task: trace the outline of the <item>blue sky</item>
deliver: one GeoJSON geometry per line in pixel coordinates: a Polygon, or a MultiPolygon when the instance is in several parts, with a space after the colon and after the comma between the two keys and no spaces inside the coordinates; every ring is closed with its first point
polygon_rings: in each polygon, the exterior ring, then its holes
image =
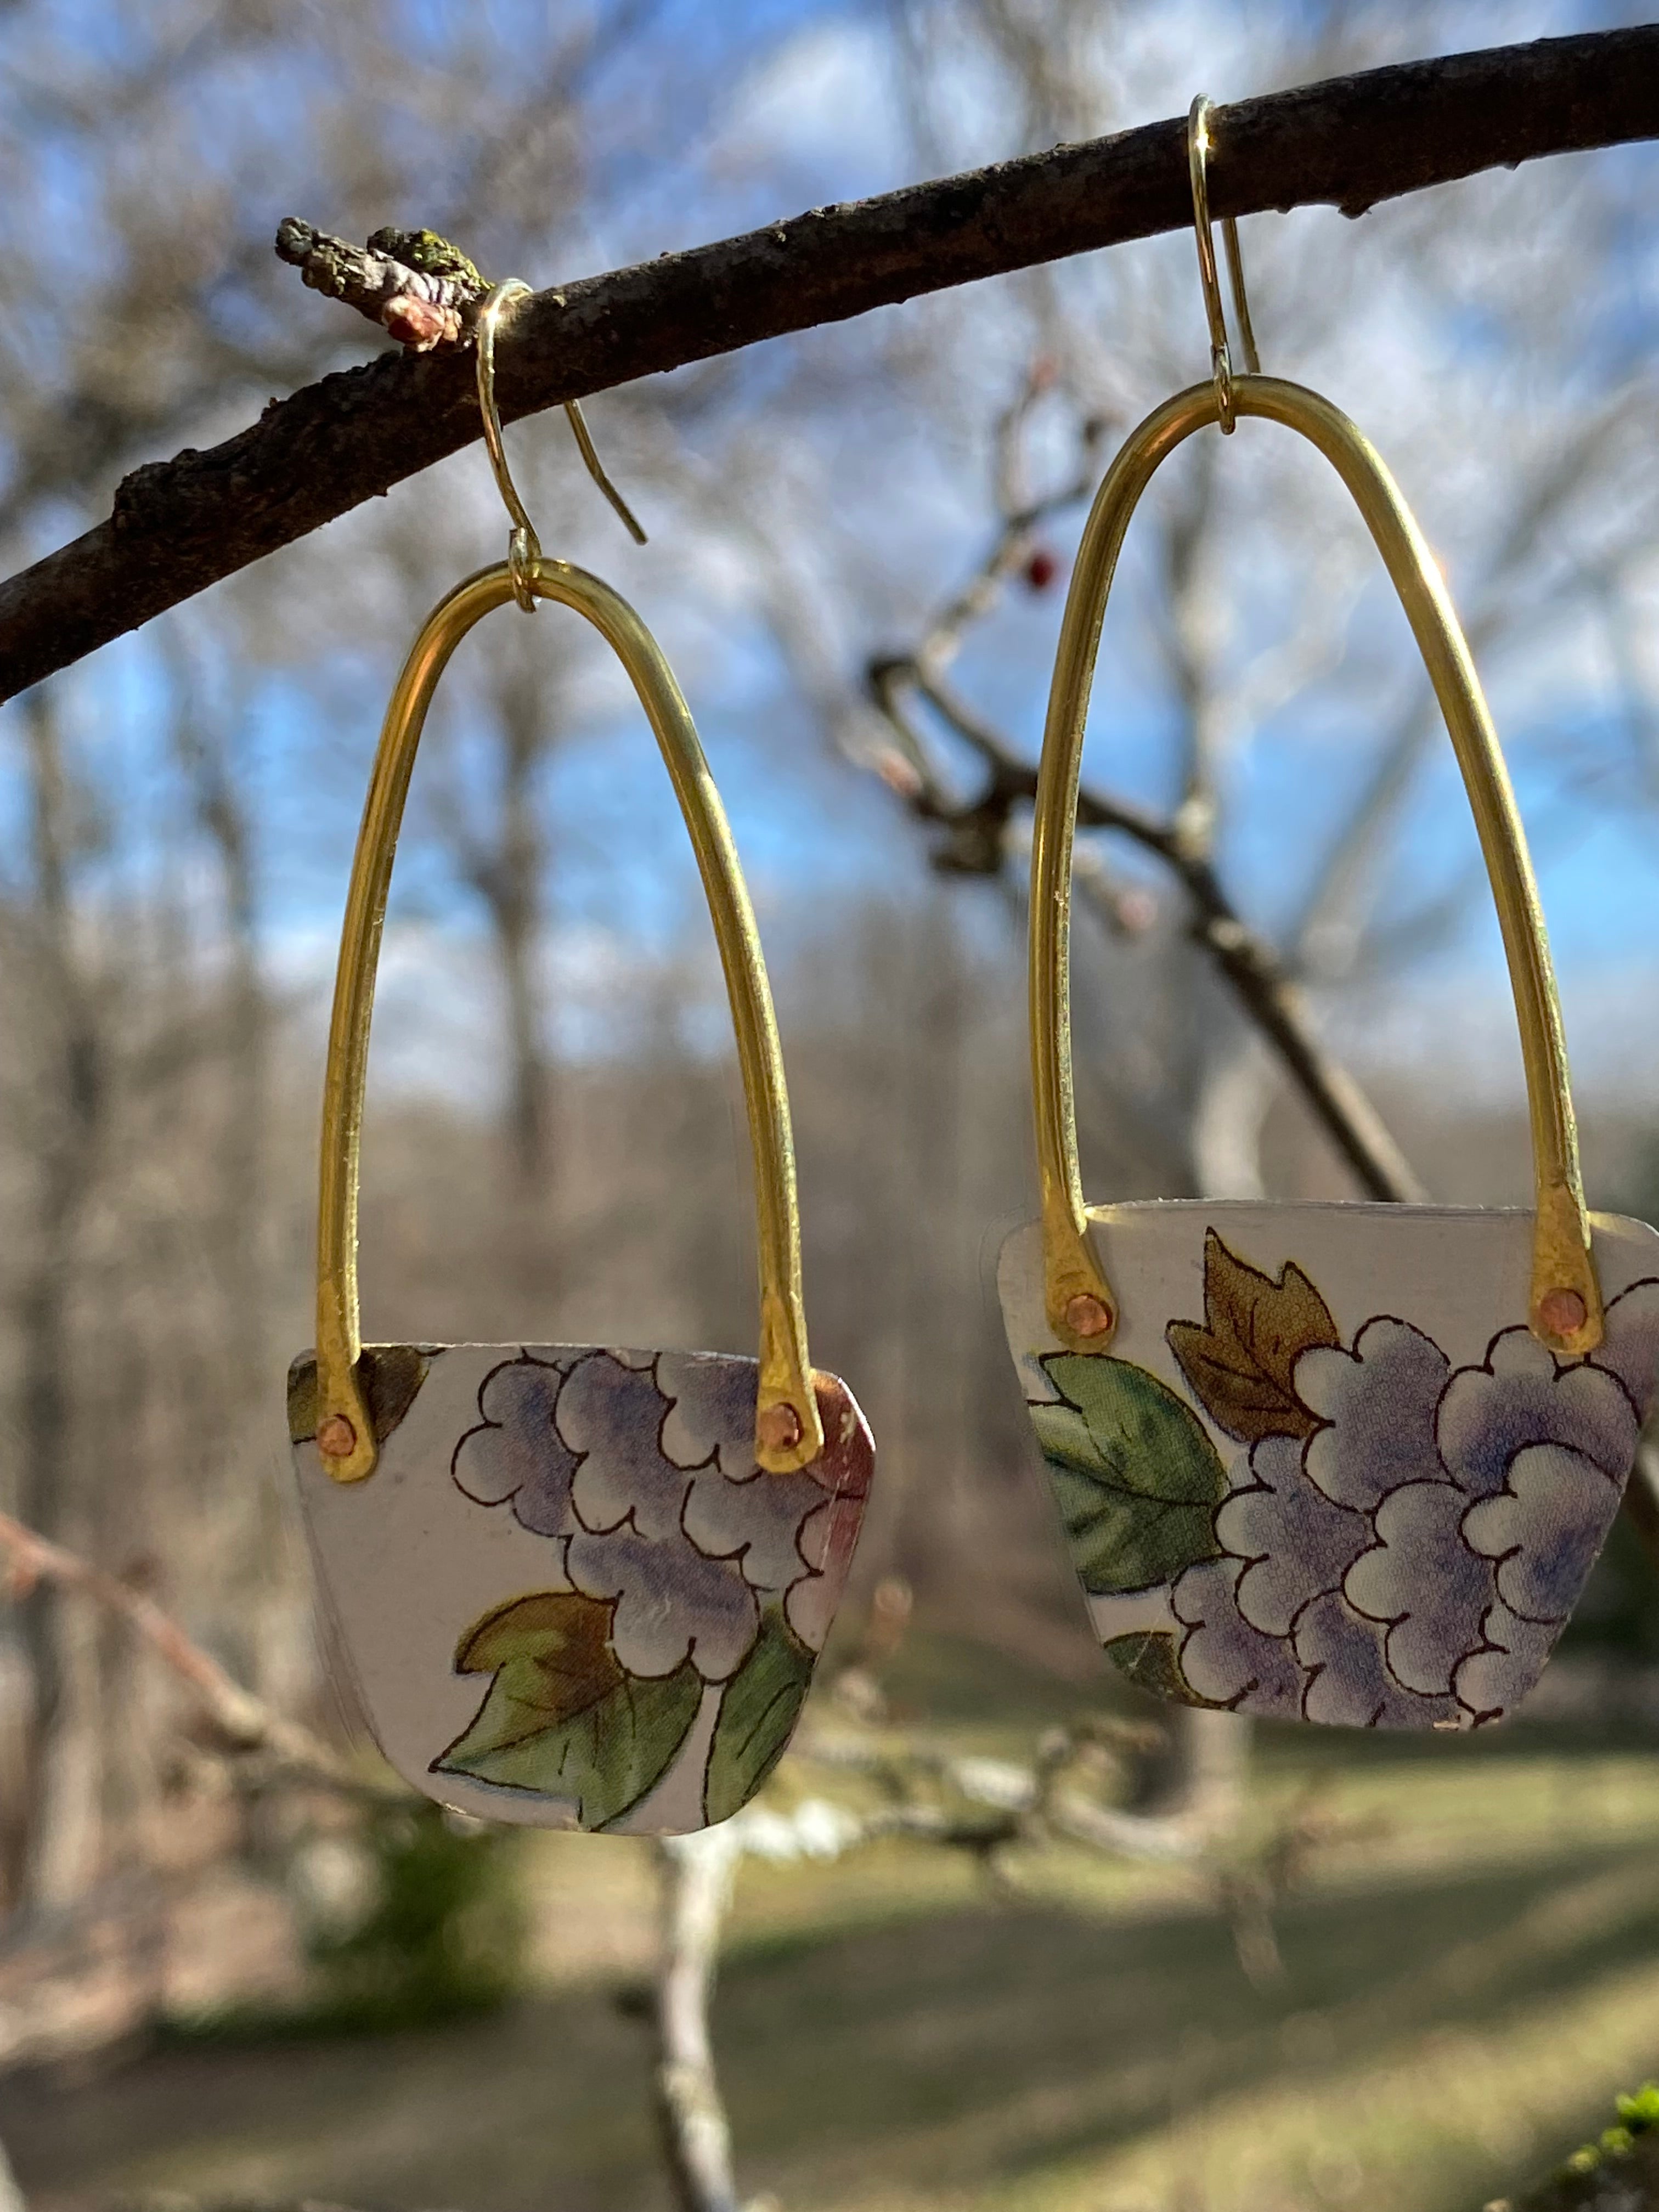
{"type": "MultiPolygon", "coordinates": [[[[670,0],[655,35],[686,54],[686,106],[659,158],[646,130],[617,131],[594,185],[595,217],[537,279],[644,256],[813,204],[882,189],[915,173],[915,156],[876,10],[810,0],[748,0],[740,10],[670,0]]],[[[640,555],[602,518],[582,548],[661,628],[678,659],[769,928],[785,939],[835,927],[854,901],[921,881],[922,842],[874,781],[834,761],[763,629],[739,606],[690,607],[672,524],[640,555]]],[[[1537,857],[1573,1035],[1599,1082],[1645,1080],[1659,975],[1653,954],[1659,887],[1650,801],[1601,675],[1559,658],[1500,672],[1492,693],[1537,857]],[[1596,781],[1576,791],[1581,762],[1595,764],[1596,781]]],[[[216,665],[215,593],[185,618],[258,805],[264,926],[277,972],[319,984],[330,964],[356,805],[386,685],[414,610],[397,619],[381,592],[372,599],[365,647],[303,674],[216,665]],[[318,781],[320,748],[337,763],[318,781]]],[[[604,700],[570,729],[543,798],[559,830],[555,935],[603,973],[679,944],[697,892],[683,834],[643,725],[604,700]]],[[[1228,768],[1227,878],[1249,913],[1272,927],[1296,911],[1322,828],[1362,775],[1372,729],[1360,695],[1273,721],[1228,768]]],[[[983,458],[948,423],[931,446],[888,422],[872,437],[846,424],[825,467],[848,523],[905,548],[917,598],[935,597],[970,568],[983,535],[983,458]]],[[[153,633],[109,648],[68,688],[88,757],[138,825],[106,865],[129,877],[177,858],[159,827],[177,797],[154,739],[167,704],[166,659],[153,633]]],[[[1151,580],[1129,577],[1121,659],[1108,631],[1110,702],[1091,740],[1090,772],[1148,801],[1170,797],[1166,706],[1134,636],[1151,580]]],[[[1038,738],[1061,596],[1016,593],[963,655],[960,679],[1030,750],[1038,738]]],[[[1444,741],[1420,775],[1387,882],[1396,908],[1465,879],[1475,846],[1444,741]]],[[[1495,924],[1473,896],[1443,939],[1394,981],[1393,1037],[1411,1000],[1490,1007],[1501,984],[1495,924]]],[[[871,319],[881,331],[828,331],[759,351],[744,366],[739,394],[763,435],[766,395],[807,370],[928,326],[926,302],[871,319]]],[[[1633,234],[1586,350],[1600,375],[1643,356],[1657,328],[1651,245],[1633,234]]],[[[395,895],[394,924],[441,934],[467,975],[483,918],[441,866],[411,848],[395,895]]],[[[1468,9],[1467,40],[1618,20],[1617,10],[1468,9]]],[[[1409,646],[1378,629],[1372,593],[1356,618],[1355,653],[1378,666],[1376,702],[1386,707],[1407,678],[1409,646]]],[[[1472,372],[1496,337],[1476,291],[1444,301],[1444,343],[1460,374],[1472,372]]],[[[964,76],[959,133],[984,154],[1018,149],[995,138],[1000,118],[964,76]]],[[[268,563],[274,595],[297,589],[330,549],[316,539],[268,563]]],[[[556,417],[514,434],[556,469],[570,465],[556,417]]],[[[1290,221],[1328,228],[1342,252],[1364,257],[1368,231],[1315,213],[1290,221]]],[[[1650,149],[1608,155],[1650,189],[1659,170],[1650,149]]],[[[441,44],[459,19],[435,7],[410,16],[441,44]]],[[[463,566],[495,556],[500,526],[480,507],[480,541],[463,566]]],[[[892,635],[860,634],[857,650],[907,640],[906,616],[896,609],[892,635]]],[[[625,109],[634,58],[623,58],[609,92],[625,109]]],[[[1081,518],[1069,514],[1050,533],[1063,559],[1081,518]]],[[[425,479],[392,495],[406,507],[434,495],[425,479]]],[[[1212,90],[1234,93],[1224,42],[1212,90]]],[[[1190,360],[1203,366],[1194,286],[1190,360]]],[[[370,532],[375,518],[358,517],[325,535],[370,532]]],[[[1503,451],[1465,461],[1501,476],[1503,451]]],[[[1396,416],[1411,410],[1397,386],[1382,395],[1396,416]]],[[[658,65],[641,112],[665,95],[658,65]]],[[[481,474],[477,452],[447,466],[481,474]]],[[[603,441],[608,403],[591,410],[603,441]]]]}

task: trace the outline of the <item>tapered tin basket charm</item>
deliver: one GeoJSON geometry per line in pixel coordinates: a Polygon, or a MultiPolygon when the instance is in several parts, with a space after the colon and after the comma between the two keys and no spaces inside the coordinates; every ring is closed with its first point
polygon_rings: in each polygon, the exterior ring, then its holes
{"type": "MultiPolygon", "coordinates": [[[[594,576],[541,556],[514,495],[514,558],[458,586],[428,618],[404,665],[386,719],[354,866],[331,1031],[322,1144],[317,1352],[294,1363],[289,1389],[295,1463],[318,1576],[377,1741],[404,1779],[438,1802],[501,1820],[652,1833],[687,1832],[731,1815],[757,1790],[788,1742],[845,1581],[869,1486],[873,1446],[847,1386],[810,1368],[802,1305],[794,1170],[781,1059],[764,965],[734,847],[687,708],[659,649],[630,608],[594,576]],[[357,1154],[375,968],[398,829],[421,726],[449,655],[475,623],[513,598],[556,600],[587,617],[618,654],[652,722],[690,830],[715,925],[738,1042],[755,1158],[761,1291],[760,1358],[568,1345],[360,1345],[356,1280],[357,1154]]],[[[489,387],[493,315],[481,329],[480,390],[503,477],[489,387]]]]}
{"type": "MultiPolygon", "coordinates": [[[[1163,404],[1131,436],[1107,473],[1085,528],[1062,627],[1036,805],[1030,908],[1030,1032],[1043,1217],[1005,1245],[1000,1278],[1008,1336],[1095,1630],[1117,1663],[1142,1686],[1184,1703],[1351,1726],[1467,1728],[1502,1717],[1534,1684],[1617,1514],[1659,1369],[1659,1236],[1644,1224],[1585,1212],[1553,972],[1519,818],[1477,678],[1439,572],[1384,465],[1346,416],[1309,390],[1256,374],[1231,377],[1200,190],[1199,236],[1214,342],[1215,378],[1163,404]],[[1067,901],[1084,724],[1105,603],[1129,518],[1158,465],[1192,433],[1247,415],[1266,417],[1304,435],[1329,460],[1360,507],[1410,622],[1456,749],[1499,912],[1523,1044],[1537,1188],[1530,1212],[1402,1206],[1176,1202],[1085,1207],[1078,1166],[1070,1055],[1067,901]]],[[[1194,185],[1202,188],[1203,113],[1194,108],[1194,185]]]]}

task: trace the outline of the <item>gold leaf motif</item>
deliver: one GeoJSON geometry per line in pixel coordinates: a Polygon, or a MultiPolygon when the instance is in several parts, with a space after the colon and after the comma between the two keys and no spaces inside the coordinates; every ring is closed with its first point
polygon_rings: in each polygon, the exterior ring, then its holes
{"type": "MultiPolygon", "coordinates": [[[[358,1364],[358,1375],[379,1442],[383,1443],[404,1418],[425,1377],[434,1347],[395,1345],[363,1347],[358,1364]]],[[[317,1419],[316,1362],[313,1354],[305,1354],[291,1364],[288,1381],[288,1412],[291,1442],[297,1444],[314,1438],[317,1419]]]]}
{"type": "Polygon", "coordinates": [[[618,1686],[623,1673],[610,1646],[613,1605],[574,1593],[536,1593],[511,1601],[483,1618],[462,1638],[453,1661],[457,1674],[475,1674],[516,1669],[514,1688],[519,1701],[539,1716],[539,1727],[569,1717],[598,1702],[618,1686]]]}
{"type": "Polygon", "coordinates": [[[665,1678],[642,1678],[626,1673],[608,1641],[615,1607],[574,1593],[534,1593],[510,1601],[478,1621],[462,1638],[454,1660],[458,1674],[493,1674],[489,1689],[468,1729],[432,1763],[433,1770],[569,1802],[580,1826],[597,1830],[622,1817],[654,1786],[678,1753],[697,1716],[704,1690],[689,1659],[665,1678]]]}
{"type": "Polygon", "coordinates": [[[1205,1237],[1204,1323],[1172,1320],[1165,1337],[1197,1399],[1224,1432],[1249,1445],[1271,1435],[1306,1439],[1320,1424],[1297,1396],[1291,1382],[1297,1359],[1307,1348],[1335,1346],[1340,1340],[1333,1318],[1313,1283],[1294,1262],[1287,1262],[1277,1280],[1237,1257],[1212,1228],[1205,1237]]]}

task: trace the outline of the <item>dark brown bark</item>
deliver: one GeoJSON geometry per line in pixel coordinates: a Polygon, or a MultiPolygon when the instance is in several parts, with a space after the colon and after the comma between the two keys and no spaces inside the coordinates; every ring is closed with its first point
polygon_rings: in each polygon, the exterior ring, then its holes
{"type": "MultiPolygon", "coordinates": [[[[1183,119],[1176,118],[781,222],[762,230],[537,295],[524,303],[501,349],[499,395],[507,420],[640,377],[948,287],[1183,226],[1190,220],[1183,119]]],[[[110,519],[0,587],[0,697],[7,697],[469,443],[478,429],[470,356],[444,348],[418,359],[389,356],[272,403],[258,423],[216,447],[137,469],[118,489],[110,519]]],[[[1644,26],[1422,61],[1325,82],[1218,110],[1211,197],[1217,215],[1328,204],[1357,216],[1382,200],[1523,160],[1659,136],[1659,26],[1644,26]]]]}

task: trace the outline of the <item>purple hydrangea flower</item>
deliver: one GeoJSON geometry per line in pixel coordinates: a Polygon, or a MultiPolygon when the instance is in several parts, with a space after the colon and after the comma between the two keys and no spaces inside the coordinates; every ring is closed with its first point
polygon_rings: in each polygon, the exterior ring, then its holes
{"type": "Polygon", "coordinates": [[[554,1411],[567,1372],[563,1366],[526,1355],[493,1369],[478,1391],[482,1424],[462,1437],[452,1459],[452,1477],[466,1495],[488,1506],[512,1501],[514,1516],[532,1533],[555,1538],[569,1534],[575,1525],[569,1493],[578,1459],[560,1437],[554,1411]]]}
{"type": "Polygon", "coordinates": [[[686,1468],[699,1468],[716,1462],[728,1477],[741,1481],[755,1471],[754,1431],[758,1375],[752,1364],[693,1353],[664,1352],[653,1363],[658,1389],[672,1403],[662,1427],[662,1449],[669,1458],[686,1468]]]}
{"type": "Polygon", "coordinates": [[[1503,1604],[1520,1619],[1536,1623],[1564,1623],[1596,1557],[1619,1502],[1622,1484],[1582,1452],[1553,1443],[1531,1445],[1517,1453],[1509,1467],[1504,1489],[1478,1501],[1463,1517],[1462,1532],[1470,1549],[1496,1562],[1496,1588],[1503,1604]]]}
{"type": "Polygon", "coordinates": [[[1444,1480],[1402,1483],[1382,1499],[1373,1519],[1377,1542],[1352,1565],[1342,1588],[1352,1609],[1384,1628],[1384,1650],[1390,1673],[1402,1687],[1425,1696],[1449,1693],[1456,1664],[1480,1641],[1480,1623],[1493,1594],[1493,1567],[1463,1543],[1460,1525],[1468,1501],[1458,1489],[1444,1480]]]}
{"type": "Polygon", "coordinates": [[[628,1673],[646,1677],[666,1676],[690,1657],[706,1682],[727,1680],[741,1665],[753,1644],[759,1623],[756,1598],[732,1562],[708,1559],[687,1540],[653,1540],[629,1527],[602,1534],[579,1534],[569,1541],[566,1568],[574,1586],[587,1597],[615,1604],[610,1637],[617,1661],[628,1673]]]}
{"type": "Polygon", "coordinates": [[[628,1521],[641,1536],[667,1542],[680,1532],[688,1471],[672,1463],[661,1450],[661,1433],[671,1410],[650,1370],[631,1368],[601,1351],[575,1362],[556,1401],[556,1424],[561,1437],[580,1462],[572,1481],[572,1498],[581,1527],[593,1532],[614,1530],[628,1521]]]}
{"type": "Polygon", "coordinates": [[[1316,1597],[1297,1617],[1294,1636],[1295,1655],[1308,1675],[1300,1708],[1307,1720],[1352,1727],[1410,1727],[1456,1722],[1461,1713],[1453,1696],[1419,1696],[1402,1687],[1389,1671],[1385,1656],[1386,1627],[1358,1613],[1334,1589],[1316,1597]]]}
{"type": "Polygon", "coordinates": [[[752,1588],[763,1592],[782,1593],[810,1570],[800,1547],[807,1516],[826,1506],[825,1492],[809,1473],[753,1474],[744,1481],[732,1480],[715,1466],[693,1474],[684,1509],[684,1525],[689,1537],[708,1553],[732,1558],[752,1588]]]}
{"type": "Polygon", "coordinates": [[[1244,1568],[1240,1561],[1225,1559],[1200,1562],[1184,1570],[1172,1588],[1171,1607],[1187,1631],[1180,1647],[1179,1665],[1187,1683],[1199,1699],[1238,1710],[1281,1715],[1296,1707],[1301,1678],[1288,1642],[1255,1629],[1241,1614],[1237,1600],[1237,1583],[1244,1568]]]}
{"type": "Polygon", "coordinates": [[[1356,1336],[1353,1349],[1317,1346],[1304,1351],[1296,1363],[1293,1382],[1299,1399],[1324,1425],[1309,1441],[1305,1463],[1309,1477],[1334,1502],[1361,1512],[1371,1512],[1389,1492],[1438,1469],[1434,1416],[1451,1369],[1445,1355],[1430,1338],[1401,1321],[1383,1316],[1367,1322],[1356,1336]]]}
{"type": "Polygon", "coordinates": [[[615,1606],[610,1637],[624,1669],[647,1678],[669,1674],[689,1656],[707,1681],[728,1680],[753,1647],[762,1598],[780,1599],[821,1638],[840,1589],[867,1483],[867,1466],[855,1482],[848,1454],[863,1432],[836,1436],[815,1473],[763,1474],[753,1457],[757,1371],[752,1364],[691,1354],[631,1355],[595,1349],[558,1362],[526,1354],[492,1370],[479,1390],[481,1423],[460,1439],[452,1465],[459,1486],[484,1504],[508,1503],[526,1528],[560,1541],[569,1583],[584,1595],[615,1606]],[[848,1494],[825,1494],[832,1466],[848,1494]],[[812,1606],[806,1589],[822,1588],[821,1603],[812,1606]]]}
{"type": "Polygon", "coordinates": [[[1604,1343],[1588,1361],[1560,1362],[1523,1327],[1498,1333],[1482,1362],[1455,1371],[1430,1338],[1395,1317],[1376,1316],[1358,1330],[1352,1349],[1312,1346],[1295,1363],[1294,1389],[1320,1425],[1305,1443],[1288,1434],[1263,1437],[1234,1466],[1234,1487],[1215,1510],[1214,1532],[1226,1556],[1189,1566],[1171,1586],[1182,1673],[1195,1696],[1221,1705],[1348,1725],[1470,1724],[1507,1711],[1532,1686],[1603,1542],[1635,1452],[1638,1420],[1659,1377],[1659,1279],[1646,1279],[1609,1303],[1604,1343]]]}
{"type": "Polygon", "coordinates": [[[1480,1645],[1458,1665],[1454,1682],[1458,1699],[1476,1721],[1497,1719],[1519,1702],[1534,1686],[1560,1632],[1560,1624],[1525,1621],[1496,1602],[1483,1619],[1480,1645]]]}
{"type": "Polygon", "coordinates": [[[1514,1328],[1494,1338],[1485,1364],[1460,1370],[1443,1397],[1438,1424],[1438,1448],[1449,1474],[1469,1496],[1484,1496],[1502,1488],[1516,1455],[1528,1447],[1549,1443],[1570,1446],[1622,1482],[1633,1458],[1638,1424],[1627,1392],[1611,1376],[1589,1364],[1559,1365],[1553,1353],[1524,1328],[1514,1328]]]}
{"type": "Polygon", "coordinates": [[[1371,1540],[1367,1517],[1334,1503],[1307,1480],[1303,1468],[1303,1445],[1291,1437],[1267,1437],[1253,1446],[1248,1458],[1249,1481],[1234,1488],[1215,1513],[1216,1537],[1229,1554],[1247,1563],[1237,1585],[1237,1605],[1246,1621],[1266,1634],[1284,1637],[1310,1600],[1340,1585],[1346,1568],[1371,1540]]]}
{"type": "Polygon", "coordinates": [[[1659,1281],[1650,1279],[1638,1282],[1612,1300],[1606,1310],[1604,1341],[1590,1358],[1590,1364],[1614,1374],[1626,1388],[1638,1414],[1644,1414],[1659,1378],[1659,1281]]]}
{"type": "Polygon", "coordinates": [[[664,1354],[657,1364],[658,1387],[675,1402],[663,1429],[663,1449],[672,1458],[693,1469],[681,1516],[685,1533],[705,1553],[732,1559],[752,1589],[768,1594],[783,1593],[811,1571],[801,1547],[807,1516],[826,1506],[824,1488],[811,1473],[767,1474],[759,1469],[753,1453],[757,1371],[750,1366],[684,1354],[664,1354]]]}

